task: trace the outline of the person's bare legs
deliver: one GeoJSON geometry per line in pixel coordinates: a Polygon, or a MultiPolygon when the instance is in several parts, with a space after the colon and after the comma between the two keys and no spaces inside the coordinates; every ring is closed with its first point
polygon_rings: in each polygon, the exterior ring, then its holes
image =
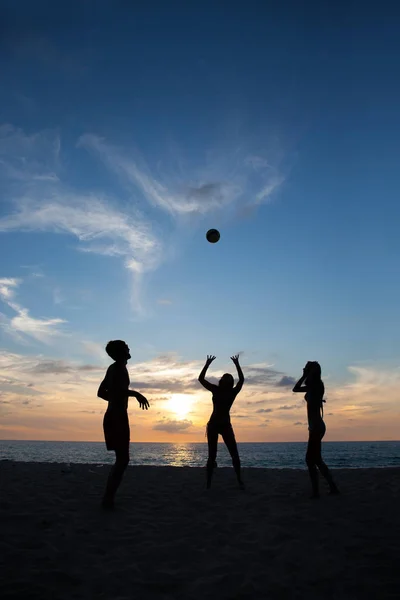
{"type": "Polygon", "coordinates": [[[125,448],[120,448],[115,450],[116,460],[110,472],[107,482],[105,493],[103,498],[102,505],[105,508],[113,508],[114,504],[114,497],[123,477],[125,471],[129,463],[129,446],[125,448]]]}
{"type": "Polygon", "coordinates": [[[329,469],[321,457],[316,463],[316,465],[324,478],[325,478],[328,483],[330,490],[330,494],[333,495],[339,494],[339,491],[334,481],[333,480],[331,473],[329,469]]]}
{"type": "Polygon", "coordinates": [[[312,498],[319,498],[319,481],[318,472],[316,464],[320,456],[321,458],[321,439],[319,435],[320,434],[310,433],[308,443],[306,457],[306,462],[308,469],[312,487],[312,498]]]}
{"type": "Polygon", "coordinates": [[[216,459],[218,446],[218,431],[212,426],[208,426],[207,429],[208,453],[207,468],[207,489],[210,489],[213,472],[216,463],[216,459]]]}
{"type": "Polygon", "coordinates": [[[332,477],[331,472],[323,460],[321,452],[322,440],[323,434],[322,436],[318,432],[310,434],[309,439],[306,457],[306,461],[308,468],[312,485],[313,493],[312,497],[317,498],[319,497],[319,485],[318,470],[328,483],[330,490],[330,494],[338,494],[339,491],[332,477]]]}
{"type": "Polygon", "coordinates": [[[236,441],[234,433],[232,426],[224,428],[221,434],[229,452],[232,460],[232,462],[240,488],[244,490],[244,484],[241,478],[241,464],[236,441]]]}

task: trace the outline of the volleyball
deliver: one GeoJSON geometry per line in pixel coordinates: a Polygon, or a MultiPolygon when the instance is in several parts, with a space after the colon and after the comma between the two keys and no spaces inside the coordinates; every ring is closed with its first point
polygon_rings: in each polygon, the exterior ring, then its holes
{"type": "Polygon", "coordinates": [[[220,238],[220,234],[218,230],[214,229],[211,229],[207,231],[206,237],[209,243],[214,243],[218,242],[220,238]]]}

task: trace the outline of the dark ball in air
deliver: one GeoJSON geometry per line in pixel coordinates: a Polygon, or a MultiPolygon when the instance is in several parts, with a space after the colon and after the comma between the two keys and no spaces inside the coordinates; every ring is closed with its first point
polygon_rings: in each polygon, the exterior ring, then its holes
{"type": "Polygon", "coordinates": [[[206,237],[209,243],[214,243],[218,242],[220,238],[220,234],[218,230],[214,229],[211,229],[207,231],[206,237]]]}

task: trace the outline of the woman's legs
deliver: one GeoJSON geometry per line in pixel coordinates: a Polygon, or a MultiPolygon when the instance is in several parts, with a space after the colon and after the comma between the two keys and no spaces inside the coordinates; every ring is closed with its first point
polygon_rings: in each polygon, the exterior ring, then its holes
{"type": "Polygon", "coordinates": [[[124,473],[129,463],[129,445],[115,449],[116,460],[110,472],[108,479],[105,493],[103,499],[103,506],[106,508],[110,508],[113,506],[115,494],[121,482],[124,473]]]}
{"type": "Polygon", "coordinates": [[[216,463],[217,450],[218,446],[218,431],[215,427],[208,425],[207,428],[208,453],[207,468],[207,489],[211,488],[211,483],[213,471],[216,463]]]}
{"type": "Polygon", "coordinates": [[[306,462],[308,469],[312,485],[313,497],[319,497],[319,482],[318,477],[317,462],[321,456],[321,439],[319,434],[311,433],[310,431],[309,437],[306,456],[306,462]]]}
{"type": "Polygon", "coordinates": [[[320,431],[310,432],[306,458],[306,462],[308,467],[313,490],[313,496],[318,497],[319,495],[318,468],[322,475],[327,481],[330,489],[330,493],[334,494],[338,493],[338,489],[327,466],[323,461],[321,452],[322,440],[325,434],[325,425],[320,431]]]}
{"type": "Polygon", "coordinates": [[[241,465],[235,437],[233,429],[231,425],[226,427],[222,430],[221,434],[231,456],[233,465],[237,478],[239,484],[242,489],[245,487],[241,478],[241,465]]]}

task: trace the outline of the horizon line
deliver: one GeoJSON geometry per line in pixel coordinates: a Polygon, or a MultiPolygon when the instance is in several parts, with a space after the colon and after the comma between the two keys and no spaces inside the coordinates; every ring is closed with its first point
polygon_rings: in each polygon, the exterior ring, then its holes
{"type": "MultiPolygon", "coordinates": [[[[56,443],[83,443],[104,444],[104,441],[72,440],[40,440],[16,439],[0,439],[0,442],[27,442],[31,443],[33,442],[56,443]]],[[[323,443],[369,443],[400,442],[398,439],[387,439],[381,440],[377,439],[375,440],[328,440],[323,443]]],[[[165,441],[161,442],[145,441],[131,441],[130,444],[207,444],[207,442],[198,442],[200,441],[193,442],[187,440],[180,442],[172,442],[165,441]]],[[[248,444],[280,444],[284,443],[301,444],[307,444],[307,440],[301,441],[268,441],[236,442],[241,445],[248,444]]],[[[223,443],[222,439],[219,443],[223,443]]]]}

